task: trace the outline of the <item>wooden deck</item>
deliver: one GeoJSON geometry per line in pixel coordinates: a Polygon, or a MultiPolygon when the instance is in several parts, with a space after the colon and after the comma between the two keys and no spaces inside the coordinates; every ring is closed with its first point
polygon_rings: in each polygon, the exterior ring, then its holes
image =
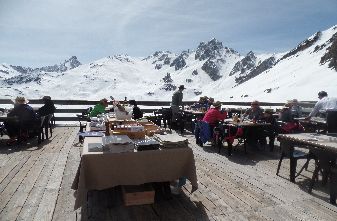
{"type": "Polygon", "coordinates": [[[122,205],[119,187],[103,191],[91,191],[88,195],[88,205],[76,211],[73,210],[74,201],[73,192],[70,188],[80,160],[81,146],[77,142],[77,127],[56,127],[52,138],[38,146],[36,141],[19,147],[6,147],[4,137],[0,139],[0,220],[105,220],[250,220],[337,220],[337,207],[329,204],[328,188],[317,184],[311,195],[306,192],[307,185],[312,174],[313,165],[298,178],[296,184],[289,182],[289,161],[284,160],[279,177],[275,175],[279,154],[276,149],[273,153],[267,151],[250,151],[245,155],[242,149],[235,150],[229,159],[226,155],[226,150],[219,154],[211,147],[207,146],[203,148],[196,146],[192,135],[186,135],[189,139],[195,155],[199,188],[195,193],[191,194],[187,191],[192,188],[187,184],[184,193],[169,200],[161,200],[152,205],[126,207],[122,205]]]}

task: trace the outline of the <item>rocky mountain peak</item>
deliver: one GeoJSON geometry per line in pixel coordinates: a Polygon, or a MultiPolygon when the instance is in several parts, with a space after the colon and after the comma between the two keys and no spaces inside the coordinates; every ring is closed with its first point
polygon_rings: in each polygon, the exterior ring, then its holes
{"type": "Polygon", "coordinates": [[[81,65],[81,64],[78,60],[76,56],[72,56],[72,57],[67,60],[66,60],[62,63],[60,64],[66,67],[68,67],[68,69],[72,69],[77,67],[81,65]]]}
{"type": "Polygon", "coordinates": [[[197,48],[195,56],[195,59],[200,61],[208,59],[214,59],[221,56],[221,54],[224,48],[222,44],[223,43],[219,41],[214,38],[212,39],[206,43],[205,42],[201,42],[197,48]]]}

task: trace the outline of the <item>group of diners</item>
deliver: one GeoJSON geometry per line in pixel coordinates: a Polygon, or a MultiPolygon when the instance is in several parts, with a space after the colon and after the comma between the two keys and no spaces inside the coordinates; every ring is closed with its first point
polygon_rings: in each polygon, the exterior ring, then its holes
{"type": "MultiPolygon", "coordinates": [[[[241,116],[241,121],[250,121],[253,123],[264,123],[259,127],[246,127],[245,135],[246,143],[254,148],[258,149],[258,145],[263,147],[267,145],[267,136],[269,140],[269,148],[272,152],[276,135],[280,133],[293,133],[304,132],[304,128],[297,119],[303,117],[302,112],[302,108],[299,104],[297,99],[294,99],[287,102],[278,113],[274,114],[273,111],[268,109],[264,111],[260,106],[259,101],[255,100],[251,103],[251,107],[246,110],[241,116]]],[[[198,120],[199,128],[196,124],[197,141],[198,145],[200,141],[198,138],[200,130],[209,130],[209,132],[205,131],[201,131],[204,133],[208,133],[211,140],[213,137],[213,131],[216,126],[227,118],[227,112],[221,108],[221,102],[217,101],[210,106],[203,118],[198,120]],[[207,123],[208,127],[200,125],[207,123]]],[[[315,105],[312,111],[304,120],[310,120],[313,116],[322,115],[327,110],[337,110],[337,98],[329,97],[325,90],[318,93],[319,100],[315,105]]]]}
{"type": "MultiPolygon", "coordinates": [[[[139,107],[137,106],[137,102],[134,100],[130,100],[126,102],[122,102],[124,103],[124,106],[121,102],[113,100],[110,103],[114,108],[111,110],[114,112],[118,112],[122,113],[126,115],[130,115],[134,120],[139,119],[143,117],[143,113],[139,107]]],[[[102,114],[106,112],[106,108],[108,108],[109,104],[109,102],[106,98],[104,98],[100,100],[98,104],[96,104],[90,112],[88,117],[95,117],[100,114],[102,114]]]]}
{"type": "Polygon", "coordinates": [[[24,97],[16,97],[14,101],[14,108],[9,111],[7,115],[7,120],[4,121],[4,133],[8,135],[10,139],[7,141],[7,145],[12,145],[19,141],[23,140],[27,140],[33,134],[30,134],[32,127],[39,123],[41,118],[48,115],[54,114],[55,110],[54,104],[50,96],[44,96],[42,99],[44,105],[35,111],[28,103],[30,102],[24,97]]]}

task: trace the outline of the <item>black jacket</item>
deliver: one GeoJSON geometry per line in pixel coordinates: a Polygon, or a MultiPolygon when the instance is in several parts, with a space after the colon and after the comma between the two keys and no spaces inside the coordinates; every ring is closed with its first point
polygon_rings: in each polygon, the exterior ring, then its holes
{"type": "Polygon", "coordinates": [[[133,119],[139,119],[143,117],[143,114],[139,107],[135,106],[133,108],[133,119]]]}
{"type": "Polygon", "coordinates": [[[43,106],[40,108],[39,108],[38,112],[40,116],[45,116],[51,114],[53,114],[54,113],[56,108],[55,109],[54,103],[50,100],[45,100],[45,102],[44,106],[43,106]]]}
{"type": "Polygon", "coordinates": [[[13,110],[8,113],[9,118],[10,117],[14,117],[14,116],[18,117],[20,121],[24,121],[35,120],[37,119],[36,113],[34,111],[32,107],[26,104],[17,104],[13,109],[13,110]]]}

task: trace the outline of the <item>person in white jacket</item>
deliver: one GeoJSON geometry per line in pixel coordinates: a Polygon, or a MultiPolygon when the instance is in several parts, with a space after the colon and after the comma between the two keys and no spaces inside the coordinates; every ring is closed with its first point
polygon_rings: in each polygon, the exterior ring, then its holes
{"type": "Polygon", "coordinates": [[[313,109],[309,115],[306,119],[309,120],[316,115],[321,112],[325,112],[328,110],[337,110],[337,98],[333,97],[328,97],[328,96],[327,92],[323,91],[320,91],[318,94],[318,98],[320,99],[315,105],[313,109]]]}

